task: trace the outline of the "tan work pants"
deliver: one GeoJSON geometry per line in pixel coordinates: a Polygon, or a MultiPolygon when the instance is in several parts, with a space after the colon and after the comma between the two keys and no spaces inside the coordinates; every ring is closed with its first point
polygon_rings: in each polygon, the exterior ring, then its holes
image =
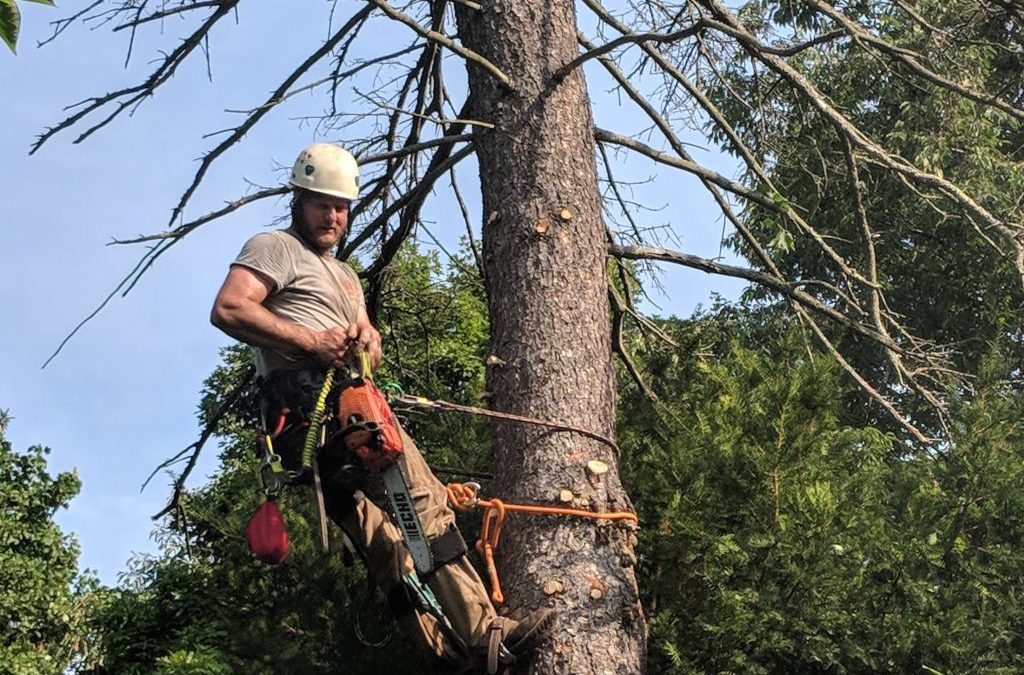
{"type": "MultiPolygon", "coordinates": [[[[456,632],[470,650],[471,654],[463,654],[445,638],[433,616],[416,610],[399,619],[405,631],[430,653],[451,664],[464,664],[471,656],[480,657],[487,654],[488,630],[496,614],[484,585],[466,555],[436,569],[426,580],[456,632]]],[[[390,517],[379,476],[372,476],[363,491],[366,497],[358,501],[356,507],[341,514],[325,482],[325,498],[331,518],[342,528],[364,555],[371,575],[384,593],[390,593],[400,582],[403,575],[415,571],[411,556],[403,542],[401,533],[390,517]]],[[[429,540],[445,533],[454,521],[454,514],[447,502],[446,489],[432,473],[413,441],[403,430],[403,455],[400,460],[423,531],[429,540]]]]}

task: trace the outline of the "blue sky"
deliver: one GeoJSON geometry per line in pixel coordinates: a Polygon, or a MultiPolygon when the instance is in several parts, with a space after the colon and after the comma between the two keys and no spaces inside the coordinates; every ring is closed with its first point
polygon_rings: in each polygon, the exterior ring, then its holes
{"type": "MultiPolygon", "coordinates": [[[[197,158],[221,139],[202,136],[238,123],[225,109],[253,108],[324,34],[324,2],[289,3],[288,40],[281,40],[280,4],[246,4],[236,22],[215,34],[211,49],[212,83],[200,59],[184,66],[158,95],[82,143],[73,145],[77,132],[60,134],[30,158],[27,150],[37,134],[61,119],[64,106],[139,81],[157,54],[153,40],[162,29],[154,24],[139,36],[131,65],[123,69],[128,35],[76,25],[50,45],[36,50],[35,43],[50,34],[49,23],[86,5],[68,0],[56,8],[22,3],[23,27],[18,56],[0,52],[0,90],[3,94],[0,148],[4,223],[0,224],[0,409],[8,408],[14,418],[7,435],[17,451],[38,443],[52,448],[51,471],[78,470],[83,483],[81,494],[57,518],[64,530],[77,536],[81,546],[80,566],[96,571],[104,583],[113,584],[133,552],[153,551],[151,515],[160,510],[169,496],[169,478],[159,476],[140,494],[141,484],[159,462],[193,442],[198,432],[194,417],[200,385],[218,361],[218,349],[232,341],[208,324],[209,306],[228,266],[244,240],[286,210],[283,201],[260,203],[197,230],[160,259],[126,298],[118,297],[79,333],[45,370],[40,367],[64,336],[116,286],[145,250],[139,246],[107,246],[109,240],[164,230],[171,209],[195,172],[197,158]]],[[[289,165],[302,147],[323,138],[296,119],[316,99],[308,97],[273,113],[215,166],[185,215],[194,218],[248,192],[246,180],[273,186],[281,182],[280,165],[289,165]]],[[[649,216],[652,225],[672,222],[679,236],[679,250],[707,257],[717,256],[722,225],[692,179],[676,172],[638,189],[638,196],[652,206],[672,205],[649,216]]],[[[713,291],[735,297],[739,283],[673,267],[662,276],[666,294],[653,294],[662,312],[687,315],[713,291]]],[[[619,108],[596,77],[589,84],[601,125],[627,134],[645,126],[634,111],[619,108]]],[[[434,233],[451,242],[462,232],[461,215],[441,199],[427,207],[434,233]]],[[[654,174],[652,166],[635,163],[622,169],[639,180],[654,174]]],[[[727,158],[695,150],[723,173],[732,173],[727,158]]],[[[209,448],[192,484],[213,470],[214,449],[209,448]]],[[[177,21],[163,26],[162,46],[173,45],[177,21]]],[[[376,42],[390,43],[392,30],[372,28],[376,42]]]]}

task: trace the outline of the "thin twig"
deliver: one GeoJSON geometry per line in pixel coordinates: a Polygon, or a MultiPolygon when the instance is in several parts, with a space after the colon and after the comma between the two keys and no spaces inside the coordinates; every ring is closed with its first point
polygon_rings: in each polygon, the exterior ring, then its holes
{"type": "Polygon", "coordinates": [[[197,441],[170,459],[160,464],[150,475],[142,485],[143,490],[158,471],[174,463],[190,450],[192,453],[185,468],[175,479],[173,493],[169,503],[166,507],[151,518],[157,520],[179,506],[181,497],[184,491],[186,480],[195,467],[201,452],[206,443],[216,432],[221,420],[244,395],[250,391],[256,369],[250,366],[239,378],[239,383],[234,390],[227,396],[206,423],[197,441]]]}

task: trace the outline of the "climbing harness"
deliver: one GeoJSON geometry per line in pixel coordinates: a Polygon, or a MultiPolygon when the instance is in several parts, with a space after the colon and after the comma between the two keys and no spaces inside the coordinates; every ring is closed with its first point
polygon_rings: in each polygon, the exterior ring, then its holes
{"type": "MultiPolygon", "coordinates": [[[[403,443],[398,423],[385,397],[372,381],[370,364],[366,353],[361,351],[359,371],[350,373],[338,398],[336,414],[340,427],[330,438],[331,448],[343,444],[346,453],[359,461],[368,473],[378,473],[395,520],[413,560],[415,572],[404,575],[396,589],[404,599],[404,605],[433,617],[439,629],[456,649],[468,654],[468,648],[455,630],[430,588],[423,581],[435,568],[435,559],[444,564],[466,552],[465,544],[456,529],[428,541],[417,514],[399,458],[403,455],[403,443]]],[[[327,526],[318,462],[318,449],[328,447],[326,427],[327,402],[339,376],[333,368],[327,373],[310,414],[304,438],[300,468],[293,471],[286,469],[279,454],[274,451],[273,442],[284,431],[290,410],[282,408],[272,430],[268,430],[265,422],[259,433],[260,446],[263,457],[258,474],[260,484],[267,498],[249,530],[262,533],[266,528],[263,523],[270,523],[274,531],[259,541],[250,540],[250,547],[264,562],[281,563],[287,550],[287,534],[275,501],[283,487],[298,484],[312,484],[320,518],[321,543],[327,553],[327,526]],[[264,509],[277,515],[270,519],[264,509]]],[[[356,625],[357,638],[365,644],[385,644],[388,638],[374,641],[367,639],[361,626],[356,625]]]]}
{"type": "MultiPolygon", "coordinates": [[[[280,408],[272,430],[267,423],[265,411],[261,411],[261,424],[257,432],[258,445],[262,456],[257,473],[257,478],[266,500],[250,522],[251,530],[255,535],[248,537],[250,549],[263,561],[277,565],[284,560],[284,552],[279,555],[260,554],[260,550],[269,548],[271,542],[283,539],[285,553],[287,549],[287,533],[275,502],[284,487],[295,485],[311,485],[318,519],[318,529],[321,551],[326,555],[329,551],[329,537],[326,512],[318,463],[315,450],[323,445],[326,432],[324,423],[328,397],[334,385],[335,370],[331,369],[325,376],[307,420],[302,423],[305,427],[300,468],[291,471],[285,467],[281,456],[274,450],[273,439],[278,438],[286,428],[287,420],[293,411],[287,406],[280,408]],[[277,516],[272,519],[264,512],[269,510],[277,516]],[[260,522],[267,523],[261,527],[256,527],[260,522]]],[[[351,553],[352,545],[346,541],[345,549],[351,553]]]]}
{"type": "MultiPolygon", "coordinates": [[[[434,556],[415,508],[406,477],[399,459],[403,452],[403,443],[398,423],[384,395],[373,383],[368,354],[360,350],[358,371],[350,372],[339,396],[336,415],[341,427],[331,440],[340,439],[349,454],[357,458],[367,472],[380,474],[386,498],[418,574],[425,577],[435,569],[434,556]]],[[[303,445],[300,468],[294,472],[286,470],[279,455],[274,452],[272,440],[282,432],[290,409],[282,408],[272,433],[262,430],[260,436],[263,459],[259,472],[259,481],[268,500],[273,500],[284,486],[296,484],[313,484],[322,549],[328,551],[327,521],[316,451],[327,446],[325,419],[327,402],[338,377],[336,369],[331,369],[324,379],[309,417],[303,445]]]]}
{"type": "Polygon", "coordinates": [[[464,484],[452,483],[447,486],[448,499],[453,508],[463,511],[468,511],[478,506],[484,509],[480,539],[476,543],[476,549],[485,561],[492,587],[491,597],[495,603],[502,604],[504,600],[494,559],[494,551],[498,545],[502,526],[507,512],[515,512],[550,515],[560,515],[614,521],[627,521],[632,523],[633,527],[638,527],[639,523],[636,514],[631,512],[595,512],[578,509],[538,505],[506,503],[499,499],[484,500],[479,498],[480,484],[470,482],[464,484]]]}

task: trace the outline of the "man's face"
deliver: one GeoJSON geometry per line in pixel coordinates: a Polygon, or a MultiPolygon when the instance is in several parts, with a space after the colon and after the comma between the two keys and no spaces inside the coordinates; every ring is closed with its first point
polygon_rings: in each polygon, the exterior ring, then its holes
{"type": "Polygon", "coordinates": [[[347,232],[350,206],[350,200],[318,193],[310,193],[301,202],[302,227],[303,233],[312,244],[322,252],[326,252],[335,246],[347,232]]]}

